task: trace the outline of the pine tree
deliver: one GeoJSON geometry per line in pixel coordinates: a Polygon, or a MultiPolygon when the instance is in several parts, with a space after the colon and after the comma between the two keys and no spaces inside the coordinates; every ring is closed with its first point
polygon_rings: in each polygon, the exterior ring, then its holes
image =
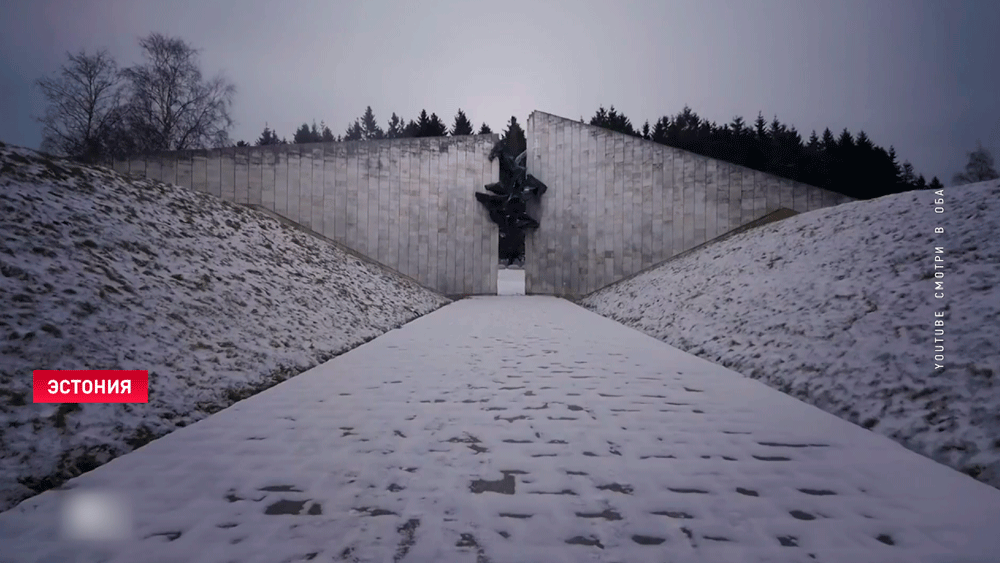
{"type": "Polygon", "coordinates": [[[670,121],[669,117],[664,116],[657,120],[653,127],[651,134],[651,140],[661,144],[667,144],[667,133],[670,121]]]}
{"type": "Polygon", "coordinates": [[[901,166],[898,162],[894,146],[890,145],[890,149],[888,153],[887,170],[891,170],[892,176],[892,180],[894,187],[894,193],[901,191],[898,187],[902,185],[903,170],[901,166]]]}
{"type": "Polygon", "coordinates": [[[820,142],[815,130],[812,130],[808,143],[808,148],[813,151],[818,151],[820,147],[820,142]]]}
{"type": "Polygon", "coordinates": [[[324,123],[326,122],[321,122],[321,126],[322,134],[320,142],[336,142],[336,139],[333,134],[329,127],[324,123]]]}
{"type": "Polygon", "coordinates": [[[371,106],[368,106],[361,120],[362,134],[364,140],[376,140],[384,138],[384,132],[378,124],[373,112],[371,106]]]}
{"type": "Polygon", "coordinates": [[[612,129],[619,132],[630,135],[635,135],[636,133],[629,118],[623,113],[618,112],[612,104],[609,111],[609,121],[612,129]]]}
{"type": "Polygon", "coordinates": [[[896,152],[894,146],[890,145],[890,148],[888,154],[889,159],[895,171],[897,176],[901,175],[902,171],[898,163],[896,152]]]}
{"type": "Polygon", "coordinates": [[[737,139],[741,138],[745,135],[747,131],[747,127],[744,119],[740,116],[735,116],[729,124],[729,128],[731,129],[733,136],[737,139]]]}
{"type": "Polygon", "coordinates": [[[598,126],[607,128],[609,123],[607,110],[601,104],[590,121],[590,125],[598,126]]]}
{"type": "Polygon", "coordinates": [[[319,142],[323,138],[314,119],[310,132],[310,142],[314,143],[319,142]]]}
{"type": "Polygon", "coordinates": [[[769,134],[772,140],[776,140],[780,138],[786,131],[785,127],[778,119],[776,115],[775,115],[769,127],[769,134]]]}
{"type": "Polygon", "coordinates": [[[484,122],[481,126],[478,132],[478,134],[482,135],[487,134],[492,134],[492,129],[484,122]]]}
{"type": "Polygon", "coordinates": [[[432,136],[436,137],[447,136],[448,129],[445,123],[434,113],[432,113],[429,119],[428,130],[427,128],[428,135],[424,136],[432,136]]]}
{"type": "Polygon", "coordinates": [[[401,136],[409,138],[419,137],[420,130],[420,126],[414,121],[410,120],[404,128],[401,136]]]}
{"type": "Polygon", "coordinates": [[[944,188],[943,184],[940,181],[935,175],[931,181],[928,185],[928,189],[936,191],[944,188]]]}
{"type": "Polygon", "coordinates": [[[603,108],[602,106],[591,120],[591,125],[595,125],[628,135],[637,135],[629,118],[624,114],[617,111],[612,104],[607,111],[602,113],[603,108]]]}
{"type": "Polygon", "coordinates": [[[845,150],[854,148],[855,144],[854,139],[846,127],[842,132],[838,138],[837,143],[838,148],[845,150]]]}
{"type": "Polygon", "coordinates": [[[385,137],[391,139],[401,137],[404,129],[405,123],[395,112],[393,112],[388,122],[388,128],[387,126],[385,137]]]}
{"type": "Polygon", "coordinates": [[[250,144],[243,140],[241,140],[237,142],[235,146],[238,147],[248,147],[251,145],[250,144]]]}
{"type": "Polygon", "coordinates": [[[430,118],[425,110],[422,109],[416,122],[417,130],[417,134],[414,136],[421,137],[426,137],[431,136],[430,129],[430,118]]]}
{"type": "Polygon", "coordinates": [[[859,132],[856,140],[856,144],[857,148],[863,151],[869,151],[873,149],[873,144],[865,132],[863,130],[859,132]]]}
{"type": "Polygon", "coordinates": [[[772,159],[774,173],[787,178],[798,180],[801,174],[800,168],[802,157],[805,151],[801,137],[794,126],[787,126],[779,122],[775,116],[772,127],[775,137],[772,141],[773,152],[772,159]]]}
{"type": "Polygon", "coordinates": [[[986,181],[1000,178],[1000,176],[994,167],[993,157],[987,149],[983,147],[981,142],[977,142],[977,149],[967,153],[969,160],[965,167],[965,171],[954,175],[952,180],[955,185],[962,185],[986,181]]]}
{"type": "Polygon", "coordinates": [[[293,143],[298,144],[302,144],[309,143],[313,142],[313,136],[307,123],[303,123],[296,131],[293,137],[293,143]]]}
{"type": "Polygon", "coordinates": [[[767,140],[768,134],[767,127],[767,123],[763,116],[761,111],[758,115],[754,123],[754,129],[756,138],[759,142],[763,142],[767,140]]]}
{"type": "Polygon", "coordinates": [[[473,134],[473,126],[470,120],[466,116],[462,109],[458,109],[458,113],[456,114],[451,132],[451,136],[468,135],[473,134]]]}
{"type": "Polygon", "coordinates": [[[525,133],[517,121],[515,116],[512,116],[503,135],[502,139],[506,142],[507,147],[511,154],[516,156],[526,150],[527,143],[525,133]]]}
{"type": "Polygon", "coordinates": [[[344,141],[355,141],[360,140],[364,138],[364,132],[361,125],[359,120],[356,119],[354,123],[348,127],[343,138],[344,141]]]}
{"type": "Polygon", "coordinates": [[[901,178],[901,188],[905,191],[913,188],[916,183],[916,177],[913,166],[910,162],[906,161],[903,165],[902,170],[903,170],[901,178]]]}
{"type": "Polygon", "coordinates": [[[642,128],[641,135],[643,139],[650,140],[651,138],[651,132],[650,125],[648,120],[646,120],[642,128]]]}
{"type": "Polygon", "coordinates": [[[256,146],[273,145],[280,144],[278,137],[274,131],[270,129],[266,123],[265,127],[260,137],[256,140],[256,146]]]}
{"type": "Polygon", "coordinates": [[[824,152],[830,153],[836,146],[836,140],[833,135],[830,129],[826,128],[822,136],[821,141],[822,148],[824,152]]]}

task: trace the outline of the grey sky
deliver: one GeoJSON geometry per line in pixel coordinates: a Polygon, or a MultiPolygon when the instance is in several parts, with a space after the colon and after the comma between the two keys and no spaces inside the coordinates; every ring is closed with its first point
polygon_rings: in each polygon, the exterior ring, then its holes
{"type": "Polygon", "coordinates": [[[760,112],[797,127],[805,138],[812,129],[866,131],[877,144],[896,147],[900,160],[911,160],[917,172],[949,182],[979,138],[1000,160],[1000,66],[996,58],[1000,20],[1000,2],[993,0],[844,0],[620,1],[397,1],[215,0],[3,0],[0,13],[0,141],[38,148],[41,128],[30,118],[45,109],[32,81],[59,68],[69,50],[108,48],[122,66],[138,62],[137,37],[155,31],[182,38],[202,50],[202,66],[209,75],[221,70],[238,86],[233,137],[253,142],[267,123],[288,139],[300,123],[324,120],[339,135],[370,104],[383,127],[392,111],[413,120],[423,107],[450,122],[460,106],[478,128],[484,120],[498,133],[513,114],[522,123],[533,109],[588,121],[600,104],[623,110],[637,126],[690,105],[700,116],[722,123],[739,114],[751,121],[760,112]]]}

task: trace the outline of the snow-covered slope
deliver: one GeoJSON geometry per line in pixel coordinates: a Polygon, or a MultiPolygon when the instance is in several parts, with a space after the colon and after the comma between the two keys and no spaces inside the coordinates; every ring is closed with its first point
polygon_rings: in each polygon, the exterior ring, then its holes
{"type": "Polygon", "coordinates": [[[688,352],[716,362],[855,423],[892,438],[907,447],[1000,488],[1000,181],[950,188],[940,195],[930,191],[911,192],[809,212],[733,237],[667,263],[651,271],[586,297],[581,304],[688,352]]]}
{"type": "Polygon", "coordinates": [[[446,304],[448,299],[264,216],[201,193],[157,182],[132,180],[105,169],[84,167],[19,148],[0,145],[0,510],[178,428],[184,426],[446,304]],[[39,369],[138,369],[150,371],[149,404],[33,404],[31,371],[39,369]]]}

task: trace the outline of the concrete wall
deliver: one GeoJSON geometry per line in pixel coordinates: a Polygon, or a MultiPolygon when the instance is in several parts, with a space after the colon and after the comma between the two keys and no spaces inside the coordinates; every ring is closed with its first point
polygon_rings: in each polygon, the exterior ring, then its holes
{"type": "Polygon", "coordinates": [[[535,110],[527,121],[528,171],[550,187],[532,214],[541,221],[540,229],[527,235],[525,264],[527,293],[581,296],[636,273],[783,207],[802,212],[852,201],[847,196],[658,144],[535,110]]]}
{"type": "MultiPolygon", "coordinates": [[[[446,294],[493,294],[497,293],[498,231],[473,193],[499,177],[498,163],[486,160],[497,135],[235,148],[167,153],[112,163],[115,170],[189,187],[240,204],[260,205],[446,294]]],[[[580,296],[630,276],[783,207],[801,212],[851,201],[843,195],[537,111],[527,120],[528,170],[551,188],[530,211],[542,226],[526,238],[526,292],[580,296]]]]}
{"type": "Polygon", "coordinates": [[[421,284],[445,294],[497,294],[498,230],[474,196],[476,190],[499,179],[498,161],[489,162],[487,156],[498,138],[495,134],[455,137],[230,148],[200,151],[179,151],[111,163],[116,171],[163,181],[206,192],[238,204],[258,204],[417,280],[421,284]]]}

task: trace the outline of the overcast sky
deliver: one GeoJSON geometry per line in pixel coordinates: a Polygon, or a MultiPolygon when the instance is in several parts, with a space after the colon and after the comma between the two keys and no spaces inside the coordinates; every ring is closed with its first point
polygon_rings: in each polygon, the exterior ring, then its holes
{"type": "Polygon", "coordinates": [[[690,106],[703,117],[722,123],[740,114],[750,122],[759,112],[795,126],[806,138],[812,129],[866,131],[877,145],[894,145],[901,160],[911,160],[917,172],[949,183],[979,139],[1000,158],[1000,0],[828,0],[473,1],[199,0],[1,0],[0,13],[0,140],[37,149],[41,139],[39,126],[31,119],[45,110],[33,80],[57,70],[70,50],[107,48],[123,67],[138,62],[137,38],[153,31],[179,37],[202,50],[201,64],[208,75],[221,71],[238,86],[233,140],[255,141],[266,123],[289,139],[299,123],[324,120],[339,135],[370,104],[383,127],[392,111],[413,120],[423,107],[451,122],[461,107],[478,128],[484,120],[498,133],[513,114],[522,124],[534,109],[587,121],[600,105],[615,105],[637,125],[690,106]]]}

